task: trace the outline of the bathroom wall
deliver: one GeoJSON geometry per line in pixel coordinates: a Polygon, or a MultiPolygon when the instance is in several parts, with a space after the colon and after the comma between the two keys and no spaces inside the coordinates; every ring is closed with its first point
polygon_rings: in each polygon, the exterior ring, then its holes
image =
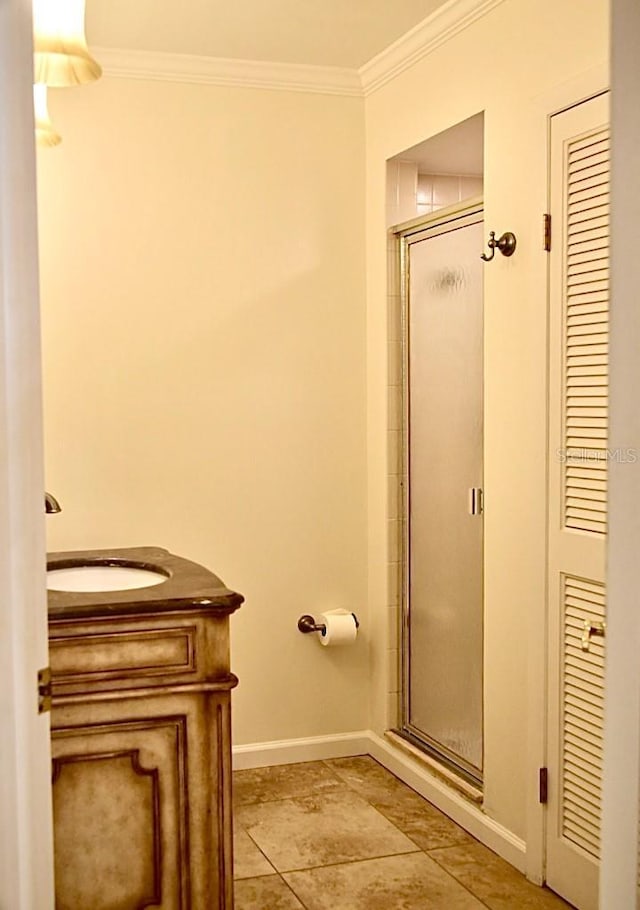
{"type": "Polygon", "coordinates": [[[482,175],[471,176],[463,175],[423,173],[416,161],[405,161],[401,158],[387,161],[387,190],[386,223],[388,228],[422,215],[428,215],[439,209],[482,194],[482,175]]]}
{"type": "Polygon", "coordinates": [[[419,172],[417,177],[416,210],[418,216],[430,214],[442,208],[482,194],[482,175],[472,176],[441,174],[428,174],[419,172]]]}
{"type": "Polygon", "coordinates": [[[526,844],[531,856],[541,849],[531,832],[541,830],[537,792],[537,762],[543,763],[543,681],[540,634],[544,635],[545,601],[546,263],[541,241],[542,216],[546,206],[546,114],[606,84],[608,6],[605,0],[560,0],[552,5],[526,0],[506,0],[366,98],[367,160],[369,582],[372,642],[372,714],[374,728],[381,734],[392,721],[394,703],[388,683],[394,671],[396,599],[388,562],[394,553],[397,506],[393,485],[388,490],[387,469],[393,470],[399,437],[395,404],[387,398],[388,371],[396,348],[387,310],[387,239],[385,229],[387,159],[484,110],[485,150],[484,197],[486,230],[515,231],[519,249],[510,261],[499,257],[485,268],[486,459],[485,478],[485,812],[526,844]]]}
{"type": "Polygon", "coordinates": [[[403,222],[417,216],[417,200],[418,166],[417,162],[395,159],[387,163],[387,222],[389,226],[403,222]]]}
{"type": "Polygon", "coordinates": [[[49,550],[158,544],[209,566],[246,597],[246,604],[232,619],[232,665],[241,682],[234,696],[234,741],[239,744],[358,730],[368,727],[365,396],[364,131],[363,99],[314,94],[104,78],[93,86],[51,93],[50,110],[64,141],[58,149],[39,151],[39,193],[44,343],[47,487],[60,499],[64,512],[48,520],[49,550]],[[352,649],[330,652],[296,631],[298,615],[344,605],[361,614],[363,636],[352,649]]]}

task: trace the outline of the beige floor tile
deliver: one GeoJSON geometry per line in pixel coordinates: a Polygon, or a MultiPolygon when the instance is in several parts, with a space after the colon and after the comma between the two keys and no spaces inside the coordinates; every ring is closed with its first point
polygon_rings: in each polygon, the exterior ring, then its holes
{"type": "Polygon", "coordinates": [[[289,873],[283,876],[308,910],[484,910],[483,905],[460,884],[448,875],[424,853],[416,853],[289,873]]]}
{"type": "Polygon", "coordinates": [[[570,906],[547,889],[540,888],[527,881],[523,875],[487,848],[475,841],[473,844],[436,850],[428,854],[440,865],[479,898],[492,910],[566,910],[570,906]]]}
{"type": "Polygon", "coordinates": [[[467,833],[450,819],[415,793],[409,793],[394,805],[373,804],[383,815],[411,839],[417,846],[426,851],[453,845],[472,844],[473,840],[467,833]]]}
{"type": "Polygon", "coordinates": [[[316,795],[239,807],[236,811],[236,818],[278,871],[286,871],[415,851],[417,846],[364,800],[348,789],[342,788],[340,792],[330,791],[316,795]]]}
{"type": "Polygon", "coordinates": [[[234,805],[238,806],[314,794],[328,790],[339,790],[342,786],[340,781],[323,762],[319,761],[237,771],[233,773],[233,785],[234,805]]]}
{"type": "Polygon", "coordinates": [[[358,756],[353,757],[325,760],[324,765],[367,800],[373,803],[385,804],[390,802],[407,791],[413,793],[406,785],[376,761],[369,756],[358,756]]]}
{"type": "Polygon", "coordinates": [[[238,881],[235,884],[234,910],[304,910],[303,906],[294,895],[284,881],[277,875],[269,875],[269,876],[238,881]]]}
{"type": "Polygon", "coordinates": [[[327,765],[353,789],[366,799],[397,827],[413,840],[421,849],[428,850],[458,844],[470,844],[475,842],[467,833],[431,804],[371,758],[366,756],[326,761],[327,765]]]}
{"type": "Polygon", "coordinates": [[[246,832],[235,822],[234,839],[234,878],[239,879],[252,878],[276,873],[274,869],[246,832]]]}

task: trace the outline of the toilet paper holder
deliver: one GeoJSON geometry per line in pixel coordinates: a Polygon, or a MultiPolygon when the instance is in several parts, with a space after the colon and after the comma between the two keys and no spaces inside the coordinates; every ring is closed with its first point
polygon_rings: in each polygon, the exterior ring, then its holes
{"type": "MultiPolygon", "coordinates": [[[[300,616],[297,626],[299,631],[305,634],[315,632],[319,632],[324,635],[326,632],[326,628],[325,624],[317,624],[313,616],[308,614],[300,616]]],[[[357,629],[360,625],[356,615],[352,613],[357,629]]]]}

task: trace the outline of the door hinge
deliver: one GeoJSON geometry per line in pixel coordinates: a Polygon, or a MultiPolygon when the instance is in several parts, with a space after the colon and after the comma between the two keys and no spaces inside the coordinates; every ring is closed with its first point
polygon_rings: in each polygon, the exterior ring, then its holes
{"type": "Polygon", "coordinates": [[[52,691],[51,672],[50,666],[38,671],[38,681],[37,685],[38,691],[38,713],[40,714],[49,712],[51,709],[52,691]]]}
{"type": "Polygon", "coordinates": [[[543,215],[543,247],[544,251],[549,252],[551,251],[551,215],[547,213],[543,215]]]}
{"type": "Polygon", "coordinates": [[[548,801],[548,769],[545,767],[539,769],[539,802],[545,805],[548,801]]]}
{"type": "Polygon", "coordinates": [[[469,491],[469,513],[472,515],[481,515],[484,510],[483,492],[481,488],[471,488],[469,491]]]}

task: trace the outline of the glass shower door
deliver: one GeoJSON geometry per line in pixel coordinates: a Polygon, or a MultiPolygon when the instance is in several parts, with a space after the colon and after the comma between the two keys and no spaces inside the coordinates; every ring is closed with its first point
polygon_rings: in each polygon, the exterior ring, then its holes
{"type": "Polygon", "coordinates": [[[405,238],[406,297],[405,302],[406,383],[408,430],[407,463],[408,478],[405,613],[405,671],[404,732],[475,779],[482,779],[483,593],[483,325],[482,264],[483,234],[482,213],[478,211],[445,223],[441,222],[405,238]]]}

